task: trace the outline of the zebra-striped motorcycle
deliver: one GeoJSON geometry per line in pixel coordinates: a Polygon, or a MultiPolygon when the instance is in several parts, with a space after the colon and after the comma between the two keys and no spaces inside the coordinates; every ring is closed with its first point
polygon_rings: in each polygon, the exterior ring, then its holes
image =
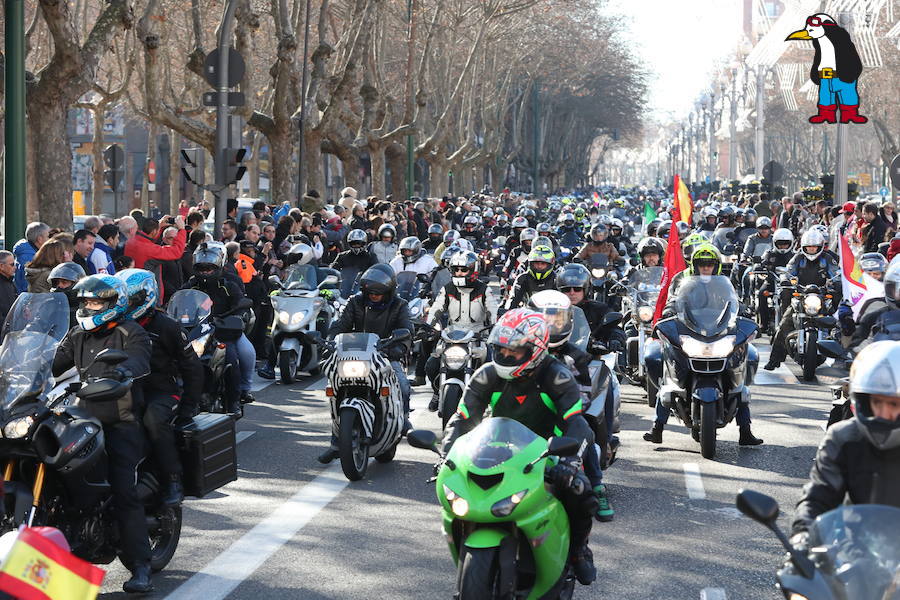
{"type": "Polygon", "coordinates": [[[332,343],[328,342],[330,354],[322,365],[329,382],[326,392],[330,402],[333,434],[336,440],[342,469],[346,477],[352,481],[360,480],[365,476],[370,456],[383,463],[390,462],[394,457],[405,419],[399,382],[389,360],[380,350],[384,347],[405,342],[411,338],[410,330],[400,329],[384,341],[372,333],[346,333],[338,335],[332,343]]]}

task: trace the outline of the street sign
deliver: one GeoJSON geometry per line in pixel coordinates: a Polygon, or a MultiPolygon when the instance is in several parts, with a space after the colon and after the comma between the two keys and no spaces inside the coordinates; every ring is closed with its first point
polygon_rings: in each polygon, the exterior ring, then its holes
{"type": "Polygon", "coordinates": [[[773,159],[764,165],[763,170],[763,177],[771,184],[777,183],[783,177],[784,173],[783,165],[773,159]]]}
{"type": "Polygon", "coordinates": [[[149,184],[155,183],[156,179],[156,167],[154,161],[149,161],[147,169],[147,176],[149,184]]]}
{"type": "Polygon", "coordinates": [[[889,170],[890,178],[894,188],[900,189],[900,153],[892,159],[889,170]]]}
{"type": "Polygon", "coordinates": [[[888,196],[890,192],[889,188],[885,186],[882,186],[879,190],[879,194],[884,198],[888,196]]]}
{"type": "MultiPolygon", "coordinates": [[[[228,87],[235,87],[241,82],[246,70],[245,62],[241,54],[234,47],[229,47],[228,83],[228,87]]],[[[217,72],[219,51],[217,47],[211,51],[205,59],[203,71],[204,77],[209,84],[215,88],[218,88],[217,72]]]]}

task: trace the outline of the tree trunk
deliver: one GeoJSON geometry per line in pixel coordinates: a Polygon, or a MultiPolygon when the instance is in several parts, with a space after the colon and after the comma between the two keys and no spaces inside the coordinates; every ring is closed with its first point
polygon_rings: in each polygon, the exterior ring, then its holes
{"type": "Polygon", "coordinates": [[[312,189],[322,192],[325,188],[322,160],[321,139],[320,135],[306,132],[304,143],[304,154],[307,190],[312,189]]]}
{"type": "Polygon", "coordinates": [[[29,120],[26,129],[26,221],[29,222],[40,220],[37,179],[37,165],[35,145],[34,141],[35,135],[29,120]]]}
{"type": "Polygon", "coordinates": [[[103,212],[103,203],[105,188],[103,148],[104,138],[105,104],[100,104],[95,111],[92,111],[93,125],[92,165],[92,207],[91,214],[98,215],[103,212]]]}
{"type": "Polygon", "coordinates": [[[170,128],[169,133],[170,141],[169,164],[169,193],[171,209],[173,213],[177,213],[181,200],[185,198],[182,192],[181,184],[180,155],[182,140],[182,136],[174,130],[170,128]]]}
{"type": "Polygon", "coordinates": [[[503,189],[506,170],[506,164],[501,162],[499,165],[495,159],[490,166],[490,184],[495,194],[498,193],[503,189]]]}
{"type": "Polygon", "coordinates": [[[401,147],[396,144],[394,144],[386,150],[387,161],[391,171],[391,194],[395,200],[408,200],[407,194],[406,175],[407,162],[406,157],[405,147],[401,147]]]}
{"type": "Polygon", "coordinates": [[[254,135],[254,139],[251,148],[251,157],[248,163],[249,183],[249,195],[253,198],[260,198],[260,157],[263,135],[258,132],[254,135]]]}
{"type": "Polygon", "coordinates": [[[155,165],[157,158],[157,151],[160,126],[156,121],[151,121],[149,129],[147,148],[147,156],[145,161],[142,175],[141,196],[141,206],[145,215],[150,216],[150,209],[149,204],[151,197],[157,195],[149,192],[149,179],[148,174],[149,166],[151,162],[155,165]]]}
{"type": "Polygon", "coordinates": [[[344,176],[344,186],[352,187],[358,190],[360,182],[359,175],[359,156],[355,153],[349,153],[346,158],[342,159],[342,164],[344,176]]]}
{"type": "Polygon", "coordinates": [[[372,195],[383,200],[386,196],[385,167],[385,150],[383,145],[369,145],[369,153],[371,164],[372,190],[372,195]]]}
{"type": "Polygon", "coordinates": [[[72,153],[66,131],[67,111],[68,105],[59,98],[52,100],[46,97],[42,103],[29,107],[28,120],[31,127],[34,156],[41,159],[35,161],[35,182],[40,220],[53,227],[60,227],[67,230],[71,229],[73,220],[72,201],[71,169],[72,153]]]}
{"type": "Polygon", "coordinates": [[[474,189],[479,192],[484,189],[485,181],[485,165],[482,163],[478,163],[474,165],[474,189]]]}
{"type": "Polygon", "coordinates": [[[293,191],[292,162],[293,150],[292,137],[289,132],[277,130],[266,137],[269,143],[269,152],[270,186],[271,202],[278,205],[286,201],[290,203],[293,198],[293,191]]]}
{"type": "Polygon", "coordinates": [[[430,196],[440,198],[447,194],[448,184],[448,165],[436,162],[430,162],[430,196]]]}
{"type": "MultiPolygon", "coordinates": [[[[215,170],[213,158],[211,152],[204,152],[204,181],[207,185],[215,182],[215,170]]],[[[204,190],[203,195],[204,200],[208,203],[210,207],[214,207],[215,203],[215,198],[211,191],[204,190]]]]}

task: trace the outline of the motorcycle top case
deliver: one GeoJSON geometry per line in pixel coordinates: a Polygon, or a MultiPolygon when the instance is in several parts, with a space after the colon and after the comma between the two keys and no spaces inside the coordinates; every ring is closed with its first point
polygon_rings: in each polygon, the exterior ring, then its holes
{"type": "Polygon", "coordinates": [[[214,413],[201,413],[193,418],[193,422],[183,427],[179,433],[179,447],[183,469],[183,483],[185,495],[199,498],[237,479],[237,467],[235,421],[229,415],[214,413]]]}

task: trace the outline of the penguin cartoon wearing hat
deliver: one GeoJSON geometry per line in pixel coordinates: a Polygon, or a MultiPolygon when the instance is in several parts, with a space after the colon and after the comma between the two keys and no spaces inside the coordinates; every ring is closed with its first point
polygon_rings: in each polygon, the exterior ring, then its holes
{"type": "Polygon", "coordinates": [[[866,123],[868,119],[858,113],[859,107],[859,98],[857,90],[857,81],[862,71],[862,62],[847,30],[839,26],[829,14],[819,13],[807,18],[805,28],[792,33],[784,40],[811,40],[815,51],[810,73],[810,80],[819,86],[818,114],[810,117],[809,123],[837,123],[837,112],[840,108],[840,123],[866,123]]]}

